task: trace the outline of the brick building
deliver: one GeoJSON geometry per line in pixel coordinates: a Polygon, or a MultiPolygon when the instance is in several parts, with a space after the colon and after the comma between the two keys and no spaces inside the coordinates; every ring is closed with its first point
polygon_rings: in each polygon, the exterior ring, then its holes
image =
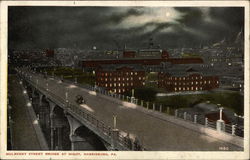
{"type": "Polygon", "coordinates": [[[211,70],[210,72],[206,70],[201,71],[198,71],[197,67],[191,67],[187,68],[187,65],[173,65],[172,67],[168,68],[168,70],[164,72],[159,72],[158,75],[158,87],[160,88],[164,88],[168,91],[171,92],[192,91],[196,91],[209,90],[214,89],[219,87],[219,80],[218,76],[212,75],[212,74],[211,70]]]}
{"type": "Polygon", "coordinates": [[[123,93],[129,91],[130,91],[134,88],[142,87],[145,83],[145,72],[142,67],[141,65],[101,65],[96,71],[96,84],[97,86],[106,88],[106,90],[117,93],[123,93]]]}

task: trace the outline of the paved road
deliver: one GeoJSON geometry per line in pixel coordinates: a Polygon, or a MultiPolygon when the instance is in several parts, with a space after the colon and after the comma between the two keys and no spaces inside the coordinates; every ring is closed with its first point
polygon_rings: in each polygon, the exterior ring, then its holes
{"type": "Polygon", "coordinates": [[[78,94],[82,95],[87,101],[87,106],[81,106],[90,111],[100,120],[104,121],[108,125],[113,126],[113,121],[112,116],[117,114],[117,128],[121,130],[129,133],[138,137],[145,147],[150,150],[161,151],[176,151],[174,150],[183,151],[215,151],[219,150],[219,147],[228,147],[229,150],[242,150],[239,147],[223,142],[219,140],[199,133],[160,119],[152,116],[141,111],[126,102],[122,102],[118,103],[109,98],[106,98],[102,95],[97,94],[97,95],[92,92],[82,88],[80,88],[72,84],[61,83],[57,80],[50,79],[46,80],[41,76],[36,75],[38,74],[32,74],[32,81],[36,82],[38,80],[40,86],[46,87],[46,83],[48,83],[48,87],[50,92],[56,94],[62,98],[65,98],[65,93],[67,89],[69,93],[69,103],[75,103],[75,98],[78,94]]]}
{"type": "Polygon", "coordinates": [[[33,127],[32,122],[29,117],[29,114],[26,106],[26,102],[23,95],[23,92],[20,85],[19,85],[16,77],[12,76],[10,77],[9,78],[9,88],[8,88],[11,95],[10,102],[11,100],[12,109],[13,113],[12,117],[14,122],[13,125],[13,135],[14,149],[12,150],[39,150],[41,149],[37,138],[36,133],[33,127]]]}

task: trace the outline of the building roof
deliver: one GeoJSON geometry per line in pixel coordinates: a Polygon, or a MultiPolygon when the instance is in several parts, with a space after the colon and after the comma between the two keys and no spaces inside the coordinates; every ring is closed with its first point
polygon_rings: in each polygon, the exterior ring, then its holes
{"type": "Polygon", "coordinates": [[[130,70],[141,71],[145,71],[145,70],[142,65],[138,64],[109,64],[105,65],[101,65],[99,68],[100,70],[109,71],[114,71],[118,70],[122,68],[130,70]]]}

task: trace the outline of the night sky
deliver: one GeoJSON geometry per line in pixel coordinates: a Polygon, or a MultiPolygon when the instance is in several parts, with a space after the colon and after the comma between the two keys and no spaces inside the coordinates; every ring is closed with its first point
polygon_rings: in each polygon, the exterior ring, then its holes
{"type": "Polygon", "coordinates": [[[125,43],[128,48],[137,48],[146,47],[150,38],[153,38],[155,44],[160,44],[162,48],[187,47],[197,47],[197,46],[214,43],[224,39],[230,40],[234,39],[238,32],[244,28],[244,8],[236,7],[232,8],[228,7],[215,7],[211,8],[205,7],[200,8],[180,7],[175,8],[169,7],[9,7],[8,14],[8,38],[9,48],[14,49],[45,48],[74,48],[89,49],[95,46],[99,49],[116,49],[118,46],[123,47],[125,43]]]}

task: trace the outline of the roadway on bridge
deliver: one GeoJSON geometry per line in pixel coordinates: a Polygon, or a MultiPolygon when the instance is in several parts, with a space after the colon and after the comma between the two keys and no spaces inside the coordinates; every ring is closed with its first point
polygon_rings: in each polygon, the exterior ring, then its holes
{"type": "Polygon", "coordinates": [[[69,97],[69,102],[75,104],[76,95],[82,95],[87,102],[86,105],[81,106],[90,111],[98,119],[103,121],[106,125],[113,126],[113,115],[117,115],[117,128],[132,135],[137,136],[142,143],[147,149],[157,151],[215,151],[219,150],[219,147],[228,147],[229,150],[243,150],[240,147],[224,142],[212,137],[201,134],[197,132],[158,118],[149,114],[147,114],[138,109],[131,104],[126,102],[119,101],[119,103],[112,98],[98,94],[95,94],[95,92],[84,89],[74,85],[75,84],[62,83],[61,84],[59,80],[55,80],[51,78],[45,79],[40,75],[36,74],[32,74],[29,70],[30,75],[32,75],[32,80],[35,84],[38,79],[38,85],[46,88],[46,83],[48,83],[48,87],[49,91],[65,99],[65,93],[68,89],[69,97]]]}
{"type": "Polygon", "coordinates": [[[13,150],[41,150],[38,139],[37,138],[36,133],[31,120],[29,116],[28,110],[26,105],[26,101],[23,94],[23,91],[19,83],[18,79],[14,76],[10,76],[8,81],[9,85],[8,89],[11,96],[10,100],[12,108],[13,131],[13,150]]]}

